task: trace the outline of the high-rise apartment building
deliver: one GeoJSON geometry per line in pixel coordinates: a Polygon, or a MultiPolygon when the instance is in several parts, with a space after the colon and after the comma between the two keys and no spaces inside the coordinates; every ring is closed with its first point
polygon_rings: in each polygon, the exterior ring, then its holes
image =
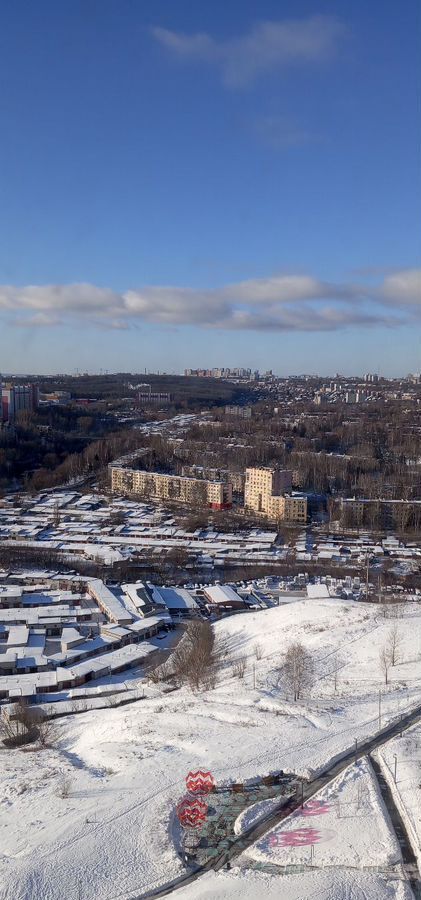
{"type": "Polygon", "coordinates": [[[373,383],[377,384],[379,382],[379,378],[378,374],[372,373],[373,374],[369,373],[364,375],[364,378],[365,382],[369,383],[373,383]]]}
{"type": "Polygon", "coordinates": [[[238,418],[249,419],[252,417],[252,406],[225,405],[225,415],[238,418]]]}
{"type": "Polygon", "coordinates": [[[25,410],[32,411],[38,407],[39,398],[38,397],[38,386],[35,384],[18,385],[9,383],[2,386],[1,393],[1,420],[4,422],[10,422],[15,420],[18,413],[25,410]]]}
{"type": "Polygon", "coordinates": [[[282,470],[269,467],[246,468],[245,490],[244,499],[245,507],[256,512],[263,513],[268,513],[270,505],[271,498],[290,491],[292,486],[292,472],[289,470],[282,470]]]}
{"type": "Polygon", "coordinates": [[[282,470],[269,467],[246,468],[244,499],[244,504],[246,508],[273,521],[285,521],[305,524],[307,519],[307,497],[290,495],[292,484],[292,470],[282,470]]]}

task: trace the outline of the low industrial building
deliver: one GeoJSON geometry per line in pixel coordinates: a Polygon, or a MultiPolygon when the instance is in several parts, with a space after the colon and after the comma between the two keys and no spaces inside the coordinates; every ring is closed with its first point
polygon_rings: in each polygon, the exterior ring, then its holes
{"type": "Polygon", "coordinates": [[[0,599],[13,601],[13,606],[6,606],[0,602],[0,701],[12,701],[20,697],[35,703],[38,694],[56,694],[82,684],[138,665],[157,650],[159,645],[153,643],[153,638],[161,631],[167,631],[173,627],[171,618],[164,603],[154,601],[151,589],[141,583],[127,586],[129,593],[121,585],[112,590],[99,579],[93,579],[81,586],[84,593],[77,593],[77,582],[69,580],[68,585],[72,590],[57,591],[50,587],[57,583],[49,573],[44,579],[37,574],[37,582],[31,585],[24,572],[20,577],[24,584],[15,584],[6,582],[0,585],[0,599]],[[137,595],[140,604],[142,592],[145,597],[142,613],[138,614],[134,599],[137,595]]]}
{"type": "Polygon", "coordinates": [[[216,584],[216,585],[205,586],[203,593],[205,598],[209,605],[222,609],[242,609],[246,607],[243,599],[229,584],[216,584]]]}

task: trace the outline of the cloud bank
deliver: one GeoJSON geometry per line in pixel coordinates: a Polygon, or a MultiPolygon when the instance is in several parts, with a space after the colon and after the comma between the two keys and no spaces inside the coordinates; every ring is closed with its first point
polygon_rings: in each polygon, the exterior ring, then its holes
{"type": "Polygon", "coordinates": [[[229,39],[217,39],[206,33],[186,34],[155,26],[151,30],[154,39],[177,59],[184,62],[197,62],[213,66],[218,70],[224,83],[231,88],[241,87],[255,80],[261,75],[279,68],[299,64],[318,64],[327,62],[335,56],[341,40],[346,33],[346,27],[335,17],[328,15],[315,15],[307,18],[278,21],[263,21],[253,26],[248,33],[229,39]]]}
{"type": "Polygon", "coordinates": [[[151,286],[119,292],[89,284],[0,286],[0,312],[9,323],[22,327],[48,327],[79,323],[114,329],[125,329],[142,322],[164,326],[193,326],[208,329],[303,332],[337,331],[352,326],[394,326],[421,321],[421,269],[406,269],[388,273],[377,285],[362,282],[338,283],[322,280],[310,275],[295,274],[248,280],[213,289],[197,289],[167,286],[151,286]]]}

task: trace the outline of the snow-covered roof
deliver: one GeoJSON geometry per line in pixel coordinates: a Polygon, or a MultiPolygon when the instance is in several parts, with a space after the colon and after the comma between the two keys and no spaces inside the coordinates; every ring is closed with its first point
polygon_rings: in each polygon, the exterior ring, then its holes
{"type": "Polygon", "coordinates": [[[93,579],[88,584],[88,591],[101,606],[109,618],[119,624],[125,624],[133,621],[133,617],[123,604],[109,588],[105,585],[101,579],[93,579]]]}
{"type": "MultiPolygon", "coordinates": [[[[131,644],[119,648],[115,650],[97,657],[85,660],[72,666],[68,669],[64,670],[70,678],[80,678],[92,673],[93,677],[99,677],[103,674],[114,671],[120,668],[142,662],[147,656],[156,651],[156,647],[148,642],[143,642],[139,644],[131,644]]],[[[58,668],[58,681],[60,680],[63,670],[58,668]]]]}
{"type": "Polygon", "coordinates": [[[61,637],[61,642],[62,646],[65,645],[70,646],[75,643],[78,643],[84,640],[83,637],[77,629],[73,627],[63,627],[61,637]]]}
{"type": "Polygon", "coordinates": [[[213,585],[205,588],[205,594],[208,600],[212,603],[231,603],[233,602],[238,603],[241,599],[237,592],[229,585],[213,585]]]}
{"type": "Polygon", "coordinates": [[[7,645],[9,647],[19,647],[26,646],[28,641],[29,633],[29,628],[25,625],[11,625],[9,629],[7,645]]]}
{"type": "Polygon", "coordinates": [[[157,602],[161,602],[169,609],[197,609],[197,603],[189,591],[185,589],[177,587],[160,587],[157,589],[154,585],[154,595],[156,591],[157,598],[157,602]],[[158,600],[158,595],[162,599],[158,600]]]}
{"type": "Polygon", "coordinates": [[[326,584],[316,583],[318,584],[307,584],[307,595],[309,599],[327,599],[330,597],[329,590],[326,584]]]}

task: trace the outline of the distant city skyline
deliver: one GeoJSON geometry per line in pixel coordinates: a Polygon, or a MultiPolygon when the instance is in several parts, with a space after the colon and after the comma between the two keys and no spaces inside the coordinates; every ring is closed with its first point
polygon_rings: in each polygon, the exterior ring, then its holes
{"type": "Polygon", "coordinates": [[[286,374],[373,371],[396,377],[421,370],[420,132],[417,101],[421,88],[418,62],[420,14],[417,0],[407,0],[404,16],[393,0],[377,4],[331,0],[288,0],[280,6],[275,0],[232,0],[231,4],[206,6],[181,0],[147,0],[137,5],[125,0],[97,4],[94,0],[40,0],[40,4],[4,5],[0,12],[3,46],[0,61],[2,216],[0,223],[0,372],[42,374],[88,370],[138,373],[150,369],[180,373],[188,367],[240,366],[286,374]]]}
{"type": "MultiPolygon", "coordinates": [[[[72,371],[51,372],[21,371],[6,371],[0,374],[0,380],[4,382],[9,378],[25,379],[32,376],[38,378],[43,376],[50,377],[92,377],[111,376],[121,374],[143,377],[153,376],[160,377],[198,377],[194,375],[186,374],[185,370],[177,371],[157,370],[149,369],[141,371],[131,370],[118,370],[112,371],[100,369],[82,370],[77,369],[72,371]]],[[[283,373],[272,371],[270,376],[266,371],[252,370],[251,375],[258,372],[260,378],[269,377],[282,379],[295,378],[305,378],[331,380],[361,379],[362,382],[369,373],[361,372],[329,372],[325,373],[308,371],[283,373]]],[[[389,380],[404,380],[408,378],[421,378],[421,371],[403,371],[393,376],[389,376],[381,372],[372,373],[380,379],[389,380]]],[[[222,378],[226,377],[239,378],[247,376],[236,376],[217,376],[222,378]]],[[[214,368],[231,368],[228,366],[220,366],[214,368]]],[[[203,370],[210,369],[204,365],[203,370]]],[[[367,386],[372,387],[370,381],[367,386]]]]}

